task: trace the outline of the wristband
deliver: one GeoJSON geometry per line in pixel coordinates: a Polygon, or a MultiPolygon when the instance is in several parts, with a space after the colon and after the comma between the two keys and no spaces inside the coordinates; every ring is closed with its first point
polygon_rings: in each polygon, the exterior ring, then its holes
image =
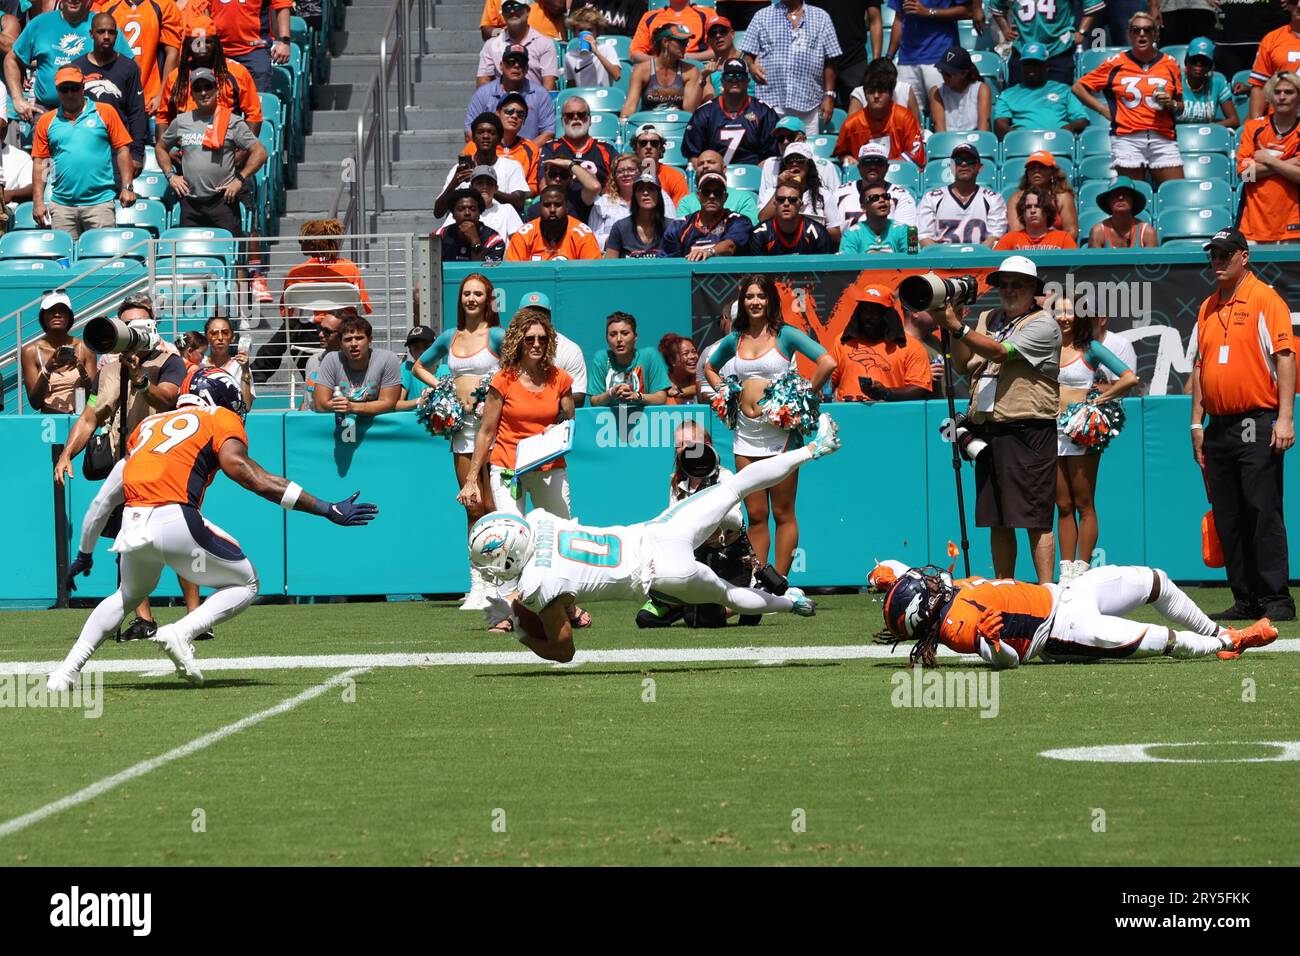
{"type": "Polygon", "coordinates": [[[1203,423],[1192,423],[1189,428],[1194,431],[1197,430],[1203,430],[1203,423]]]}
{"type": "Polygon", "coordinates": [[[961,324],[959,331],[952,331],[950,334],[955,340],[959,340],[965,337],[970,330],[968,326],[961,324]]]}
{"type": "Polygon", "coordinates": [[[302,487],[295,482],[290,481],[287,485],[280,502],[281,507],[287,510],[293,510],[303,491],[302,487]]]}

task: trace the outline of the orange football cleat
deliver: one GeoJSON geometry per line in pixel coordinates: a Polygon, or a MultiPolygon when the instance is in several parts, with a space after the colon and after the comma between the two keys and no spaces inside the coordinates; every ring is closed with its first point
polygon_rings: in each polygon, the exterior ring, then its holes
{"type": "Polygon", "coordinates": [[[251,276],[251,288],[254,299],[259,303],[269,303],[274,301],[274,297],[269,290],[266,278],[264,274],[256,273],[251,276]]]}
{"type": "Polygon", "coordinates": [[[1279,634],[1268,618],[1262,618],[1252,625],[1242,629],[1229,629],[1228,634],[1232,639],[1234,645],[1232,650],[1225,650],[1217,652],[1219,659],[1228,660],[1239,658],[1244,651],[1250,648],[1263,647],[1273,642],[1279,634]]]}

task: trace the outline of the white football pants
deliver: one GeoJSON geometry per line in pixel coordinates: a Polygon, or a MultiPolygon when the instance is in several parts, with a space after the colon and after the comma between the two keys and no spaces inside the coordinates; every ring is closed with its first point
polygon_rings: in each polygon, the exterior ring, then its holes
{"type": "Polygon", "coordinates": [[[788,611],[793,605],[792,599],[758,589],[733,585],[721,579],[711,569],[695,560],[693,551],[718,530],[728,516],[747,495],[778,484],[811,458],[811,451],[806,446],[756,461],[740,471],[723,477],[717,484],[673,505],[657,518],[645,524],[645,542],[652,559],[651,596],[660,595],[685,604],[713,603],[726,605],[744,613],[788,611]]]}
{"type": "Polygon", "coordinates": [[[515,513],[523,517],[529,509],[525,507],[525,501],[530,499],[532,508],[541,508],[561,518],[571,518],[570,494],[566,468],[560,468],[547,471],[536,470],[525,473],[519,479],[520,493],[517,499],[512,496],[509,482],[502,478],[503,469],[499,466],[491,466],[489,470],[490,491],[495,510],[515,513]]]}
{"type": "Polygon", "coordinates": [[[1221,636],[1225,630],[1213,622],[1160,569],[1132,566],[1107,566],[1089,570],[1062,589],[1049,635],[1039,653],[1045,661],[1070,661],[1145,657],[1166,655],[1178,658],[1202,657],[1233,646],[1230,639],[1221,636]],[[1162,615],[1184,630],[1126,620],[1122,616],[1150,602],[1162,615]],[[1159,597],[1149,602],[1156,580],[1159,584],[1159,597]]]}
{"type": "Polygon", "coordinates": [[[123,529],[112,548],[121,554],[119,589],[94,608],[62,667],[73,674],[79,671],[101,643],[121,623],[126,609],[136,607],[156,586],[164,565],[195,584],[218,589],[172,626],[186,641],[247,609],[259,592],[256,571],[235,540],[203,518],[196,509],[175,504],[150,508],[126,506],[123,516],[123,529]]]}

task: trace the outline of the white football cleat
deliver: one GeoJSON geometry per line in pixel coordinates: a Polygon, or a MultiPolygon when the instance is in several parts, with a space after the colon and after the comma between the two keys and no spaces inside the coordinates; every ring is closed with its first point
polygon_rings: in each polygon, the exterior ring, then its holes
{"type": "Polygon", "coordinates": [[[809,444],[810,452],[814,460],[833,453],[839,449],[842,443],[838,437],[838,425],[828,413],[824,412],[819,415],[817,432],[809,444]]]}
{"type": "Polygon", "coordinates": [[[47,676],[46,692],[50,693],[59,693],[71,691],[76,682],[76,674],[68,671],[61,666],[47,676]]]}
{"type": "Polygon", "coordinates": [[[201,686],[205,681],[189,642],[176,633],[172,625],[160,626],[152,639],[172,661],[178,674],[191,684],[201,686]]]}
{"type": "Polygon", "coordinates": [[[487,585],[478,569],[471,567],[470,571],[471,579],[471,588],[458,609],[462,611],[482,611],[488,608],[488,590],[487,585]]]}
{"type": "Polygon", "coordinates": [[[785,596],[790,598],[794,603],[791,611],[797,615],[808,617],[814,616],[816,606],[814,601],[806,596],[800,588],[789,587],[785,596]]]}

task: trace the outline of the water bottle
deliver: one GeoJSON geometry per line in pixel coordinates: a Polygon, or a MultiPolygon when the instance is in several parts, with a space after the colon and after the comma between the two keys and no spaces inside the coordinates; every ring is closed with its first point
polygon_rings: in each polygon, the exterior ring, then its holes
{"type": "MultiPolygon", "coordinates": [[[[356,420],[355,414],[351,413],[336,413],[336,422],[339,427],[345,429],[355,426],[356,420]]],[[[334,398],[347,398],[347,391],[342,384],[335,386],[332,393],[334,398]]]]}

